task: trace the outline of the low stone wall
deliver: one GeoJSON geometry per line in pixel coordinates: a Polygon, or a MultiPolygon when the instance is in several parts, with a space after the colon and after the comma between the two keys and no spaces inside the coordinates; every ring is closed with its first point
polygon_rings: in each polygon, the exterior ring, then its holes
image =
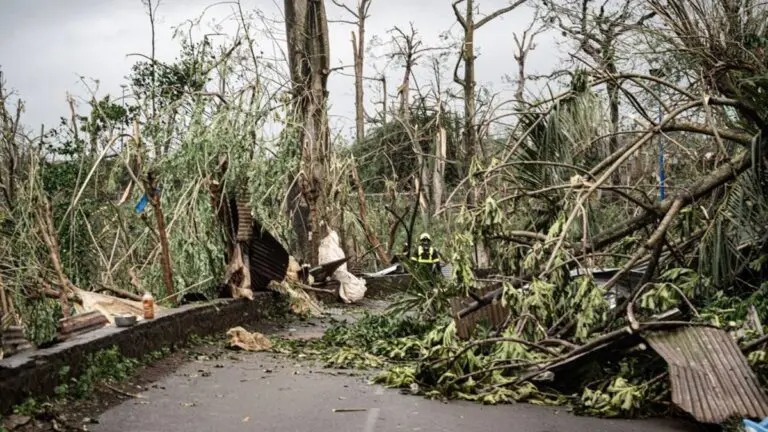
{"type": "Polygon", "coordinates": [[[77,336],[49,348],[23,352],[0,361],[0,414],[8,413],[12,407],[22,402],[28,397],[43,398],[54,394],[55,387],[59,384],[59,373],[64,365],[70,367],[70,376],[78,376],[85,370],[87,355],[116,346],[125,357],[140,358],[151,352],[185,342],[193,335],[205,336],[221,332],[238,325],[247,326],[265,318],[283,312],[285,304],[283,299],[276,293],[256,293],[255,301],[243,300],[219,300],[201,305],[189,305],[164,311],[153,320],[141,322],[130,328],[118,328],[111,326],[77,336]]]}
{"type": "Polygon", "coordinates": [[[384,298],[394,293],[405,291],[410,283],[411,275],[407,274],[395,274],[391,275],[365,278],[367,290],[366,293],[366,297],[373,298],[384,298]]]}

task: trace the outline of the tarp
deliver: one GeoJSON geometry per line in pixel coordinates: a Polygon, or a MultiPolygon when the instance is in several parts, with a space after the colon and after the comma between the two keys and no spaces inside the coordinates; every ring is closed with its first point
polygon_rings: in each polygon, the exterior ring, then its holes
{"type": "MultiPolygon", "coordinates": [[[[97,311],[101,312],[113,326],[115,324],[114,317],[121,315],[132,315],[137,316],[137,320],[143,320],[143,306],[141,302],[124,299],[98,293],[83,290],[79,288],[74,288],[75,292],[81,300],[83,304],[74,303],[74,307],[78,313],[97,311]]],[[[165,309],[155,304],[155,314],[165,309]]]]}
{"type": "MultiPolygon", "coordinates": [[[[367,289],[365,280],[357,277],[348,271],[347,264],[345,263],[336,269],[331,278],[340,282],[339,295],[345,303],[351,303],[359,301],[363,298],[367,289]]],[[[318,254],[318,260],[320,265],[346,258],[344,252],[340,245],[339,235],[332,229],[327,236],[320,243],[318,254]]]]}

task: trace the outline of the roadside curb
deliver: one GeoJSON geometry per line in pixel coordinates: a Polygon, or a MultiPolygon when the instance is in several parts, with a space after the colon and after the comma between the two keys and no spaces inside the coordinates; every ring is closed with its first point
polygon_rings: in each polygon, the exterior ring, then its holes
{"type": "Polygon", "coordinates": [[[42,398],[53,395],[60,380],[59,371],[65,366],[69,366],[70,376],[78,376],[87,368],[86,360],[88,355],[115,346],[125,357],[139,358],[159,349],[183,343],[193,335],[205,336],[224,331],[234,326],[253,323],[280,312],[284,307],[286,301],[274,292],[255,293],[254,301],[223,299],[200,305],[188,305],[164,311],[153,320],[141,322],[130,328],[105,327],[70,339],[48,348],[23,352],[0,361],[0,414],[8,413],[12,408],[29,397],[42,398]]]}

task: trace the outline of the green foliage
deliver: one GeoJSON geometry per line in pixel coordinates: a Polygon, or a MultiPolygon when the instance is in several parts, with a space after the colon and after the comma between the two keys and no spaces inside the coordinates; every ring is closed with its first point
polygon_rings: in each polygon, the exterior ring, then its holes
{"type": "MultiPolygon", "coordinates": [[[[526,113],[521,116],[515,137],[520,141],[520,148],[514,155],[511,164],[515,169],[505,174],[505,178],[514,185],[531,192],[558,185],[567,184],[574,175],[582,175],[599,154],[595,138],[601,135],[600,126],[605,124],[599,99],[591,89],[578,86],[580,73],[574,79],[574,93],[554,103],[546,113],[526,113]]],[[[525,210],[519,211],[521,228],[539,232],[545,230],[552,225],[560,214],[565,200],[569,193],[568,189],[560,189],[544,194],[533,195],[531,200],[521,197],[513,206],[525,206],[525,210]]]]}
{"type": "Polygon", "coordinates": [[[356,348],[346,347],[342,347],[328,357],[326,361],[326,367],[348,369],[362,369],[377,368],[382,366],[383,362],[380,358],[376,356],[356,348]]]}
{"type": "Polygon", "coordinates": [[[378,374],[371,382],[381,384],[391,388],[406,388],[415,383],[417,378],[415,377],[416,371],[415,366],[410,365],[404,366],[394,366],[389,369],[378,374]]]}
{"type": "Polygon", "coordinates": [[[750,366],[755,373],[764,389],[768,384],[768,350],[755,350],[748,354],[747,359],[750,366]]]}
{"type": "Polygon", "coordinates": [[[584,408],[585,413],[607,417],[630,416],[639,408],[644,400],[644,395],[641,387],[628,382],[622,377],[617,377],[603,390],[592,390],[586,387],[581,398],[581,402],[584,408]]]}
{"type": "Polygon", "coordinates": [[[387,308],[387,313],[397,315],[403,315],[407,313],[413,313],[417,317],[429,321],[445,315],[449,308],[449,298],[453,296],[449,286],[442,277],[433,273],[430,268],[425,268],[418,263],[404,262],[404,266],[412,276],[407,288],[399,294],[387,308]]]}
{"type": "Polygon", "coordinates": [[[17,303],[20,313],[27,318],[27,324],[25,327],[25,336],[32,342],[36,344],[40,344],[51,341],[55,338],[57,331],[56,323],[63,317],[60,302],[52,299],[32,299],[21,296],[17,296],[17,303]]]}
{"type": "MultiPolygon", "coordinates": [[[[557,253],[553,262],[553,269],[543,278],[535,278],[526,286],[522,288],[513,287],[509,282],[505,283],[502,298],[503,304],[510,309],[513,320],[526,316],[534,316],[543,327],[548,328],[559,322],[574,321],[576,325],[574,338],[580,341],[591,338],[590,329],[603,320],[608,309],[605,290],[595,284],[593,279],[587,275],[571,278],[562,264],[564,260],[562,253],[557,253]]],[[[533,271],[543,266],[543,261],[548,258],[551,247],[540,243],[535,243],[528,254],[524,256],[522,267],[527,271],[533,271]]],[[[542,336],[537,328],[531,328],[527,336],[535,339],[542,336]]],[[[550,236],[558,234],[556,227],[550,231],[550,236]]]]}
{"type": "Polygon", "coordinates": [[[410,317],[366,313],[354,323],[339,322],[328,329],[320,340],[301,341],[276,339],[272,349],[277,352],[292,354],[304,359],[308,358],[321,360],[328,368],[378,369],[392,362],[413,361],[425,354],[422,336],[434,328],[435,324],[410,317]]]}
{"type": "MultiPolygon", "coordinates": [[[[185,39],[181,39],[181,51],[178,58],[174,62],[170,63],[159,61],[140,61],[134,64],[129,78],[132,91],[139,100],[154,104],[156,112],[164,112],[172,106],[178,104],[187,94],[202,91],[209,80],[209,76],[205,72],[211,63],[216,59],[213,53],[210,39],[205,38],[200,42],[195,42],[185,39]]],[[[160,129],[153,129],[154,134],[160,129]]]]}
{"type": "Polygon", "coordinates": [[[37,415],[45,410],[45,404],[33,398],[29,398],[20,404],[15,406],[13,409],[14,414],[25,416],[33,417],[37,415]]]}
{"type": "MultiPolygon", "coordinates": [[[[435,137],[438,133],[437,112],[423,104],[412,106],[408,125],[398,119],[370,128],[362,142],[353,144],[349,150],[358,162],[359,174],[364,183],[365,190],[370,193],[385,193],[387,180],[401,181],[419,173],[418,159],[414,151],[414,146],[423,153],[434,154],[435,137]]],[[[461,139],[461,120],[456,113],[443,111],[443,126],[447,131],[447,160],[457,160],[461,139]]],[[[460,180],[460,175],[454,164],[447,164],[445,177],[446,185],[455,186],[460,180]]]]}
{"type": "Polygon", "coordinates": [[[711,283],[700,287],[699,292],[705,297],[717,295],[717,290],[731,291],[741,289],[751,290],[749,286],[744,287],[741,281],[747,274],[750,264],[755,264],[754,270],[756,278],[766,273],[760,259],[766,255],[759,245],[763,242],[765,235],[762,222],[768,218],[768,201],[761,185],[766,181],[750,172],[743,174],[727,187],[724,199],[720,203],[698,247],[700,257],[697,271],[711,279],[711,283]]]}
{"type": "Polygon", "coordinates": [[[346,347],[370,350],[381,341],[408,337],[414,335],[419,335],[431,328],[431,323],[414,318],[388,314],[382,315],[366,312],[361,318],[352,325],[338,323],[327,330],[322,339],[322,343],[335,347],[346,347]]]}
{"type": "MultiPolygon", "coordinates": [[[[168,347],[163,347],[163,348],[151,352],[145,355],[141,362],[149,364],[166,357],[171,353],[171,349],[168,347]]],[[[195,345],[193,340],[189,342],[193,345],[195,345]]]]}
{"type": "MultiPolygon", "coordinates": [[[[112,347],[89,355],[86,360],[87,368],[77,377],[70,377],[69,382],[63,383],[71,387],[61,390],[63,391],[70,390],[70,394],[77,398],[84,398],[90,396],[94,389],[99,383],[106,382],[118,382],[127,379],[140,364],[137,360],[127,358],[122,355],[116,347],[112,347]]],[[[61,370],[62,377],[66,377],[70,371],[67,370],[61,370]]]]}

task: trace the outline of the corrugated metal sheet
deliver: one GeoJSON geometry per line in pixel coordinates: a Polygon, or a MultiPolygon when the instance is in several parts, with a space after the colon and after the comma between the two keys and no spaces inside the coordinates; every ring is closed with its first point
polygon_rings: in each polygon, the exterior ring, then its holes
{"type": "MultiPolygon", "coordinates": [[[[471,297],[464,298],[454,298],[450,300],[452,313],[456,322],[457,332],[458,337],[467,340],[478,323],[484,322],[494,328],[501,326],[506,321],[509,311],[507,308],[503,307],[500,300],[490,304],[460,319],[456,318],[458,312],[474,301],[471,297]]],[[[482,297],[499,287],[492,285],[473,291],[478,297],[482,297]]]]}
{"type": "Polygon", "coordinates": [[[250,240],[253,232],[253,219],[252,219],[250,206],[247,200],[243,199],[244,200],[238,200],[236,204],[237,216],[237,228],[236,226],[237,233],[236,235],[237,241],[246,242],[250,240]]]}
{"type": "Polygon", "coordinates": [[[252,220],[252,234],[248,246],[249,267],[251,272],[252,289],[255,291],[263,290],[267,290],[268,283],[272,280],[277,281],[282,281],[285,277],[287,272],[289,260],[289,254],[285,248],[281,243],[262,227],[258,221],[252,220]]]}
{"type": "Polygon", "coordinates": [[[725,331],[715,328],[691,326],[663,332],[650,332],[643,335],[653,349],[661,355],[668,364],[673,402],[699,421],[707,423],[720,423],[733,416],[738,416],[762,418],[768,416],[768,398],[735,341],[725,331]]]}

